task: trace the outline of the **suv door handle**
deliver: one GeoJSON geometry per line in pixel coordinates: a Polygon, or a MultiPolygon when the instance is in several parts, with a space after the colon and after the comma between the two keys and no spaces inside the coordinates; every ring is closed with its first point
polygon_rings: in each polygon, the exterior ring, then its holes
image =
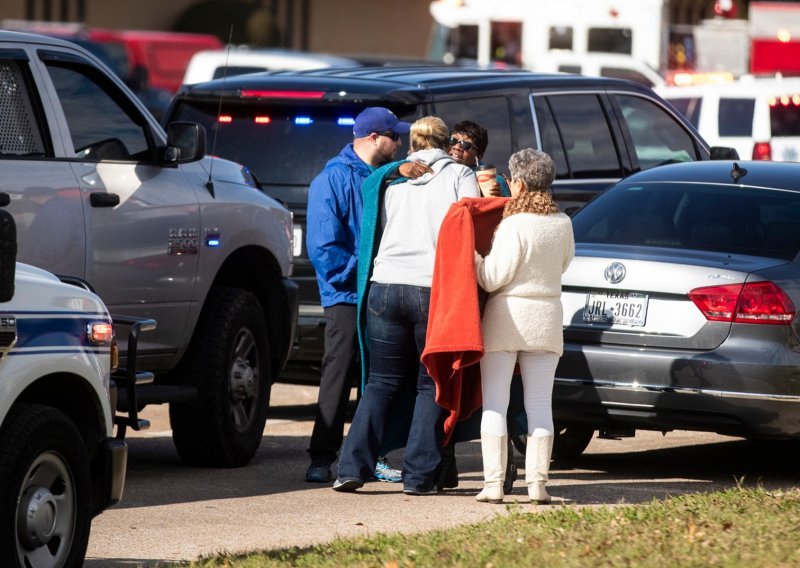
{"type": "Polygon", "coordinates": [[[113,207],[120,204],[120,196],[112,193],[94,192],[90,194],[90,203],[92,207],[113,207]]]}

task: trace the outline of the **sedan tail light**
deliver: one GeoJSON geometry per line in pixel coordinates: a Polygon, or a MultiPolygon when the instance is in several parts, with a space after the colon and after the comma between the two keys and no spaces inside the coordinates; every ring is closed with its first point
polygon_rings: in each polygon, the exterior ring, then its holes
{"type": "Polygon", "coordinates": [[[771,146],[770,142],[758,142],[754,144],[752,155],[752,160],[766,160],[768,161],[772,159],[771,150],[771,146]]]}
{"type": "Polygon", "coordinates": [[[795,306],[786,293],[771,281],[758,282],[698,288],[689,292],[689,297],[710,321],[726,321],[740,323],[787,325],[793,320],[795,313],[795,306]]]}

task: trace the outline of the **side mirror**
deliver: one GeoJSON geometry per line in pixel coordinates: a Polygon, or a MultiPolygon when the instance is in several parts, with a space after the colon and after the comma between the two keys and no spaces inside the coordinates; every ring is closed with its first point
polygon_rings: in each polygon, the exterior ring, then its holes
{"type": "Polygon", "coordinates": [[[740,159],[738,152],[735,148],[732,147],[714,146],[710,148],[710,160],[736,160],[740,159]]]}
{"type": "Polygon", "coordinates": [[[14,295],[14,291],[17,246],[16,227],[14,219],[11,214],[4,210],[0,210],[0,302],[6,302],[11,300],[14,295]]]}
{"type": "Polygon", "coordinates": [[[196,161],[204,157],[206,153],[206,140],[205,129],[199,124],[191,122],[173,122],[167,125],[167,148],[165,148],[163,158],[166,163],[174,164],[191,162],[196,161]]]}

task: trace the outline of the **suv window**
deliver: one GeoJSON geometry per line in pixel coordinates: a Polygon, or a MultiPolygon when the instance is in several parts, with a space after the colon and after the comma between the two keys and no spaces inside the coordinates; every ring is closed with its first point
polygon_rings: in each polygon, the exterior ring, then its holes
{"type": "Polygon", "coordinates": [[[702,97],[686,97],[684,98],[671,98],[667,100],[675,107],[675,109],[679,112],[696,128],[699,126],[699,118],[703,101],[702,97]]]}
{"type": "Polygon", "coordinates": [[[27,156],[43,157],[51,153],[46,149],[45,140],[35,114],[32,102],[38,100],[34,90],[28,88],[29,83],[26,79],[27,68],[19,61],[13,60],[0,60],[0,157],[10,156],[16,158],[27,156]]]}
{"type": "Polygon", "coordinates": [[[499,170],[507,172],[508,159],[512,153],[511,127],[508,103],[506,97],[487,97],[489,98],[467,99],[441,102],[437,102],[435,113],[443,119],[449,128],[463,120],[470,120],[478,123],[487,130],[488,138],[487,148],[482,162],[495,164],[499,170]]]}
{"type": "Polygon", "coordinates": [[[534,97],[537,119],[542,136],[542,150],[550,154],[557,163],[557,177],[588,178],[613,178],[623,176],[620,161],[605,111],[598,96],[594,94],[578,94],[576,95],[553,95],[545,97],[534,97]]]}
{"type": "Polygon", "coordinates": [[[753,121],[753,117],[755,105],[755,99],[751,98],[720,98],[719,102],[718,123],[718,131],[720,136],[735,136],[748,137],[752,136],[753,121]]]}
{"type": "Polygon", "coordinates": [[[119,99],[115,99],[112,94],[118,92],[115,86],[91,67],[55,61],[46,61],[46,65],[66,118],[76,157],[83,160],[106,160],[137,161],[147,159],[150,155],[146,129],[134,119],[116,100],[126,100],[120,95],[119,99]]]}
{"type": "Polygon", "coordinates": [[[616,96],[624,122],[631,136],[639,166],[643,170],[667,163],[691,161],[698,159],[697,150],[693,140],[685,128],[661,107],[648,100],[641,97],[618,94],[616,96]]]}
{"type": "MultiPolygon", "coordinates": [[[[171,120],[197,122],[205,127],[209,146],[216,154],[248,166],[262,184],[307,186],[331,158],[339,154],[343,147],[353,140],[353,120],[364,107],[353,105],[342,105],[331,108],[297,105],[259,103],[247,104],[223,104],[219,122],[217,118],[218,102],[183,102],[176,108],[171,120]]],[[[401,120],[413,122],[417,117],[415,107],[391,108],[401,120]]],[[[403,136],[403,145],[396,154],[399,160],[407,154],[408,136],[403,136]]]]}

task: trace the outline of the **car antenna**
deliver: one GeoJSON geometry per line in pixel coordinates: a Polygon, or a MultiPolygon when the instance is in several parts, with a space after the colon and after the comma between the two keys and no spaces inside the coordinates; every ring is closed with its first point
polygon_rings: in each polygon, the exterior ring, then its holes
{"type": "Polygon", "coordinates": [[[739,166],[738,162],[734,162],[730,174],[735,184],[743,177],[748,174],[748,170],[739,166]]]}
{"type": "Polygon", "coordinates": [[[216,154],[216,145],[220,122],[219,119],[221,112],[222,103],[228,66],[229,55],[232,39],[233,25],[231,25],[229,31],[229,36],[226,48],[226,55],[223,69],[222,84],[219,97],[217,117],[217,124],[214,130],[214,135],[212,143],[211,160],[209,170],[208,181],[206,182],[206,186],[212,197],[215,197],[214,185],[212,179],[212,174],[214,161],[216,154]]]}

